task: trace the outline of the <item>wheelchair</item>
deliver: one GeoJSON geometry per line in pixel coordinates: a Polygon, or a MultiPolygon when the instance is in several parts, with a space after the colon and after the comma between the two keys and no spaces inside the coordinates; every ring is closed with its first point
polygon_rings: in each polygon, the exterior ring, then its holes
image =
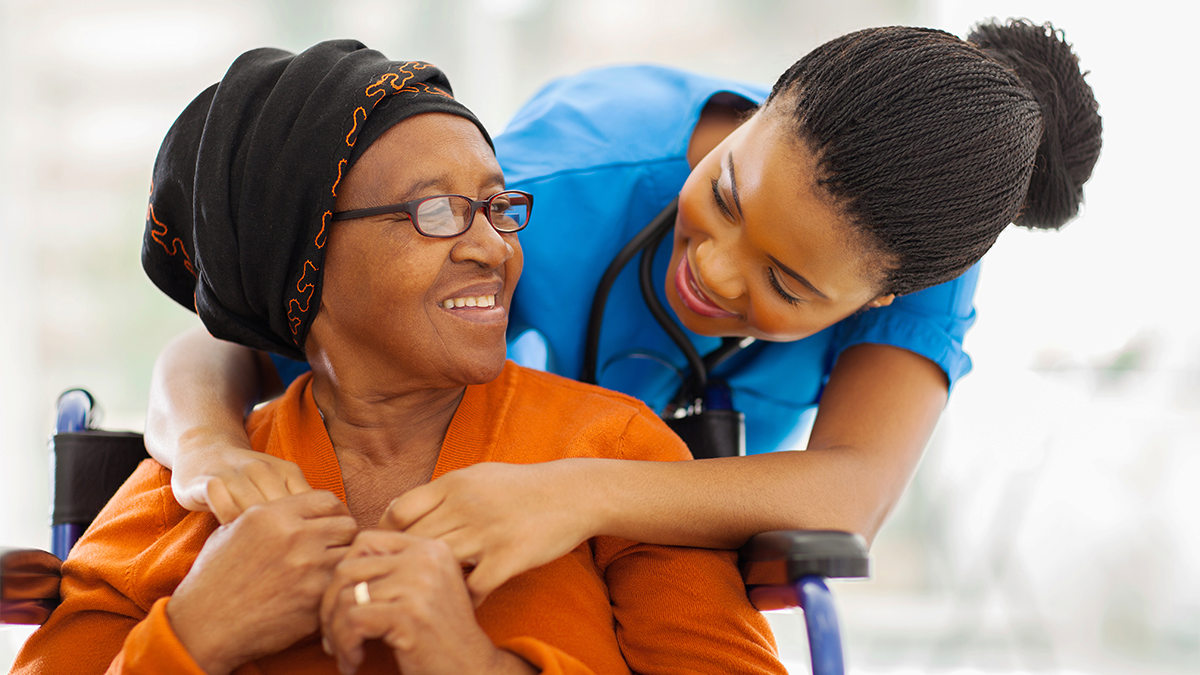
{"type": "MultiPolygon", "coordinates": [[[[58,398],[55,431],[50,441],[54,491],[52,517],[51,552],[32,549],[0,549],[0,624],[41,625],[59,603],[60,567],[79,537],[138,464],[149,457],[140,434],[92,429],[95,401],[88,391],[72,388],[58,398]]],[[[859,535],[833,531],[780,530],[757,534],[739,550],[739,566],[751,603],[761,611],[800,607],[804,613],[810,649],[813,675],[841,675],[845,669],[835,605],[825,580],[831,578],[863,578],[869,576],[870,565],[864,540],[859,535]]]]}

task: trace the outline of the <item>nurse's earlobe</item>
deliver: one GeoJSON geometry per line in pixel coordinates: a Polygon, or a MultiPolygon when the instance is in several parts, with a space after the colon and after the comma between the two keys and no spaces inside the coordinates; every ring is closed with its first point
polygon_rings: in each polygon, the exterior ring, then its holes
{"type": "Polygon", "coordinates": [[[867,303],[867,308],[875,308],[889,306],[897,296],[894,294],[886,294],[879,296],[867,303]]]}

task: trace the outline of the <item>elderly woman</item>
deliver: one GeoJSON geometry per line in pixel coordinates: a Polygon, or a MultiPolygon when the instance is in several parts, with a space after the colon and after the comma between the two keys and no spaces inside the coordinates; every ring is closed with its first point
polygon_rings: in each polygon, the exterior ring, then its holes
{"type": "Polygon", "coordinates": [[[315,490],[254,507],[228,526],[176,504],[169,471],[150,460],[142,464],[77,545],[63,568],[63,604],[27,643],[13,672],[136,673],[392,673],[781,672],[766,622],[748,604],[729,553],[645,545],[596,536],[557,560],[514,578],[474,608],[460,567],[445,544],[387,529],[386,509],[393,498],[450,471],[483,461],[530,463],[600,452],[611,458],[684,460],[688,451],[653,413],[635,399],[505,362],[508,307],[523,265],[518,235],[532,213],[532,196],[506,188],[486,132],[472,114],[453,99],[447,79],[429,64],[391,62],[356,42],[336,40],[295,55],[268,48],[247,53],[186,109],[167,135],[156,163],[143,256],[147,272],[161,289],[199,314],[214,335],[261,349],[306,357],[314,370],[246,421],[254,449],[297,463],[315,490]]]}

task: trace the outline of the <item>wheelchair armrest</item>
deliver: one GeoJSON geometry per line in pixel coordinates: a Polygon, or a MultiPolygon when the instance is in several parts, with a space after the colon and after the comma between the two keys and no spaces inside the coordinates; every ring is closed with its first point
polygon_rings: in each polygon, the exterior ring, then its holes
{"type": "Polygon", "coordinates": [[[870,563],[865,541],[860,535],[837,531],[776,530],[761,533],[751,538],[739,551],[739,565],[752,605],[761,610],[779,609],[801,606],[800,597],[796,591],[797,584],[805,577],[814,576],[829,578],[864,578],[870,575],[870,563]]]}
{"type": "Polygon", "coordinates": [[[0,624],[18,624],[39,625],[45,622],[60,600],[61,561],[51,553],[35,549],[0,549],[0,624]]]}
{"type": "Polygon", "coordinates": [[[54,487],[52,517],[52,553],[65,560],[73,545],[111,498],[142,461],[149,458],[141,433],[89,430],[55,433],[51,438],[51,455],[54,461],[54,487]]]}

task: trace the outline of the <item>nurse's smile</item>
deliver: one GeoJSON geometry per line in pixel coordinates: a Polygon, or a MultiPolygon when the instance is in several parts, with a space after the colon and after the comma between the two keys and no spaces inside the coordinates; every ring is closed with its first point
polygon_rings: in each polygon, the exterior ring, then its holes
{"type": "Polygon", "coordinates": [[[711,300],[709,296],[703,289],[701,283],[697,280],[686,255],[681,257],[674,276],[674,283],[680,299],[685,306],[698,314],[712,318],[738,318],[737,314],[724,309],[711,300]]]}

